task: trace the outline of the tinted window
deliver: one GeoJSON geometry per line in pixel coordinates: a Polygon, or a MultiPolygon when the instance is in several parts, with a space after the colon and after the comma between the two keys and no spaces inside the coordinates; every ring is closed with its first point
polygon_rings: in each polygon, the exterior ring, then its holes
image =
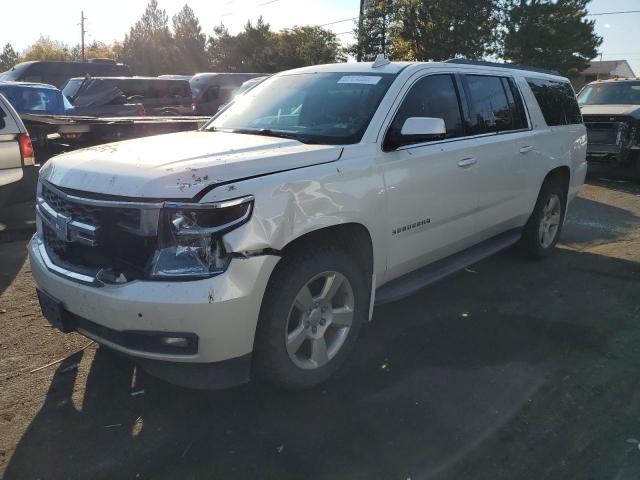
{"type": "Polygon", "coordinates": [[[524,129],[528,128],[528,123],[523,101],[519,91],[512,78],[503,78],[502,80],[508,99],[513,117],[513,129],[524,129]]]}
{"type": "Polygon", "coordinates": [[[476,134],[493,133],[524,128],[526,127],[526,120],[523,116],[523,110],[519,113],[513,91],[506,78],[501,77],[474,75],[465,75],[470,103],[470,117],[469,134],[476,134]]]}
{"type": "Polygon", "coordinates": [[[527,81],[532,90],[548,126],[553,126],[583,123],[579,107],[573,90],[569,83],[537,79],[528,78],[527,81]]]}
{"type": "Polygon", "coordinates": [[[423,78],[416,82],[406,96],[391,125],[387,139],[395,146],[411,143],[424,142],[426,139],[409,139],[400,137],[399,132],[407,119],[413,117],[430,117],[441,118],[445,121],[446,131],[446,138],[455,138],[463,135],[463,127],[457,90],[451,75],[432,75],[423,78]]]}

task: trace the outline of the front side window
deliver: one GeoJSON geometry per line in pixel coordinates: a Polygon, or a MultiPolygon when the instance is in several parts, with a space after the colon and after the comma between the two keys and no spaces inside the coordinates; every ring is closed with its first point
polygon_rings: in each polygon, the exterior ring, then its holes
{"type": "Polygon", "coordinates": [[[406,139],[401,137],[400,132],[405,121],[412,117],[428,117],[441,118],[445,121],[446,133],[445,138],[453,138],[460,137],[464,134],[458,94],[452,75],[446,74],[425,76],[415,83],[404,99],[390,127],[387,137],[386,143],[391,146],[397,146],[415,143],[424,143],[426,139],[406,139]]]}
{"type": "Polygon", "coordinates": [[[272,77],[240,97],[207,125],[205,129],[227,130],[239,133],[247,133],[286,137],[309,143],[336,144],[351,144],[359,142],[388,88],[395,78],[394,74],[368,73],[315,73],[295,74],[272,77]]]}
{"type": "Polygon", "coordinates": [[[465,75],[470,106],[469,135],[495,133],[526,128],[526,119],[522,105],[518,106],[519,93],[513,89],[507,78],[494,76],[474,75],[465,75]]]}
{"type": "Polygon", "coordinates": [[[543,114],[545,121],[548,126],[558,126],[583,123],[580,109],[573,90],[570,84],[566,82],[553,81],[533,78],[528,78],[527,81],[543,114]]]}

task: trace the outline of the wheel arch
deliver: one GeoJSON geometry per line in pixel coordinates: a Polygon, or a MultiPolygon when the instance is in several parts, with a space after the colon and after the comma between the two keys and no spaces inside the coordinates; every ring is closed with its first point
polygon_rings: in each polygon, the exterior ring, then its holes
{"type": "Polygon", "coordinates": [[[290,255],[301,249],[312,248],[314,244],[325,245],[333,245],[344,250],[355,258],[358,264],[362,269],[363,273],[370,277],[374,271],[374,266],[373,243],[371,233],[363,224],[355,222],[348,222],[316,229],[306,233],[289,241],[281,250],[282,256],[290,255]]]}
{"type": "Polygon", "coordinates": [[[548,182],[558,182],[562,186],[565,191],[565,195],[568,195],[571,177],[571,172],[569,167],[564,165],[556,167],[549,171],[545,177],[541,186],[548,182]]]}

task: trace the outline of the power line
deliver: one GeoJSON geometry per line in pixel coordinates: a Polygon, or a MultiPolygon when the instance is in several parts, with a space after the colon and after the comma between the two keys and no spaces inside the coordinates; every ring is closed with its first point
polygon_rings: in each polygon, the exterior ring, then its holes
{"type": "Polygon", "coordinates": [[[587,16],[595,16],[610,15],[623,14],[636,13],[640,13],[640,10],[633,10],[629,11],[625,11],[607,12],[592,13],[588,13],[587,16]]]}
{"type": "Polygon", "coordinates": [[[345,22],[356,20],[359,18],[357,17],[352,17],[347,19],[329,22],[324,24],[317,25],[317,26],[322,27],[345,22]]]}
{"type": "Polygon", "coordinates": [[[280,0],[270,0],[265,2],[264,2],[257,5],[257,7],[263,6],[274,3],[280,0]]]}

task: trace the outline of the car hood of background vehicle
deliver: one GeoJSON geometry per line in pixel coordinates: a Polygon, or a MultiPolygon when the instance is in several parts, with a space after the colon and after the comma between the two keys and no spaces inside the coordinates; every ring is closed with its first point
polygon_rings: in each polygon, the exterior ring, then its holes
{"type": "Polygon", "coordinates": [[[636,119],[640,119],[640,105],[615,105],[609,104],[607,105],[585,105],[581,107],[582,115],[601,115],[624,116],[630,116],[636,119]]]}
{"type": "Polygon", "coordinates": [[[194,131],[169,134],[96,146],[60,155],[45,164],[40,173],[41,178],[61,187],[88,192],[138,198],[183,199],[192,198],[209,185],[329,162],[337,160],[341,155],[342,147],[327,145],[307,145],[295,140],[272,137],[221,132],[194,131]]]}

